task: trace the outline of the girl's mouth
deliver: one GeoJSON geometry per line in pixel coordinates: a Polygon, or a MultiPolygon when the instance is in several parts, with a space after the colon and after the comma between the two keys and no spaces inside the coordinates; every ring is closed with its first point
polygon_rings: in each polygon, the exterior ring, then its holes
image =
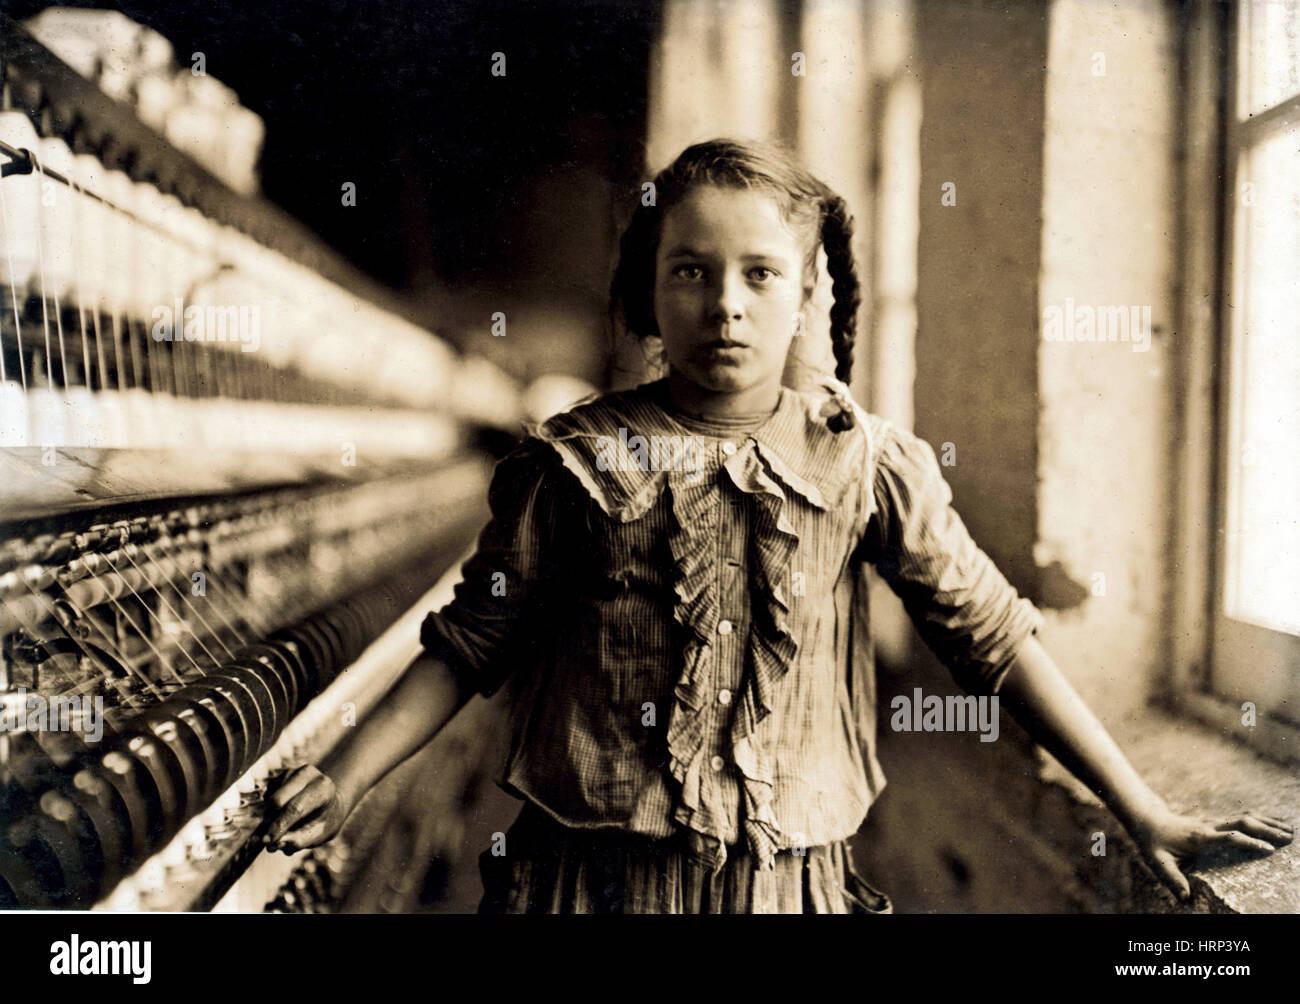
{"type": "Polygon", "coordinates": [[[749,350],[748,346],[738,343],[729,343],[713,342],[703,347],[701,354],[704,361],[713,364],[739,365],[743,362],[749,350]]]}
{"type": "Polygon", "coordinates": [[[706,343],[702,347],[706,353],[737,353],[747,349],[751,346],[745,343],[729,339],[716,339],[706,343]]]}

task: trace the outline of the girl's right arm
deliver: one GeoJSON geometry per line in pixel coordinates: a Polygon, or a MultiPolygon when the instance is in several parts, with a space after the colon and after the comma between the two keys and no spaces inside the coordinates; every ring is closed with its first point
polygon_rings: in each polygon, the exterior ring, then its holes
{"type": "Polygon", "coordinates": [[[420,632],[423,649],[397,684],[319,767],[307,766],[294,770],[270,796],[270,813],[276,816],[265,835],[268,846],[291,853],[334,837],[361,797],[390,771],[429,742],[476,692],[490,697],[522,660],[512,656],[511,641],[529,616],[539,616],[549,594],[565,592],[558,573],[573,548],[556,548],[551,541],[560,508],[554,478],[564,478],[557,453],[547,444],[530,438],[498,464],[488,493],[492,518],[480,535],[477,550],[463,565],[452,603],[426,616],[420,632]]]}
{"type": "Polygon", "coordinates": [[[340,746],[317,767],[308,764],[294,770],[270,796],[270,814],[276,815],[264,838],[269,850],[283,850],[287,855],[333,838],[361,797],[393,769],[432,740],[442,728],[471,698],[475,691],[463,685],[442,660],[425,653],[416,658],[397,683],[340,746]]]}

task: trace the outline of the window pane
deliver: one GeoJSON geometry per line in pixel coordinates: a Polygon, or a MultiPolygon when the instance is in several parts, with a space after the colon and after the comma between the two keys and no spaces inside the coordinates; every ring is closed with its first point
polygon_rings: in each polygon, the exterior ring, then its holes
{"type": "Polygon", "coordinates": [[[1300,92],[1300,0],[1247,0],[1241,7],[1238,44],[1241,72],[1238,114],[1240,118],[1247,118],[1300,92]]]}
{"type": "Polygon", "coordinates": [[[1241,156],[1239,176],[1232,320],[1233,348],[1225,609],[1228,616],[1300,635],[1300,165],[1300,123],[1276,131],[1241,156]]]}

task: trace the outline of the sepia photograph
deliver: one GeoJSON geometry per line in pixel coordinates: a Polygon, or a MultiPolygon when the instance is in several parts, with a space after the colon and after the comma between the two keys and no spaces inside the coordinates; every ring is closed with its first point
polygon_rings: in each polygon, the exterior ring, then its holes
{"type": "MultiPolygon", "coordinates": [[[[1091,975],[1217,979],[1286,972],[1259,938],[1300,908],[1300,237],[1300,0],[322,0],[63,3],[0,1],[0,920],[32,936],[22,976],[103,975],[110,985],[168,984],[188,914],[239,914],[222,938],[277,938],[248,915],[401,915],[398,937],[480,938],[487,914],[924,915],[915,921],[842,919],[833,935],[926,963],[909,938],[962,943],[978,955],[1070,937],[1091,975]]],[[[379,928],[320,919],[297,950],[383,949],[379,928]]]]}

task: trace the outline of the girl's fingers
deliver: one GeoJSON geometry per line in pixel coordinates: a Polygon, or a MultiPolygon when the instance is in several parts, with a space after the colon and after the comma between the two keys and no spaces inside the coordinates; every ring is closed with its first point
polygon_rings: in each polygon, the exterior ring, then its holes
{"type": "Polygon", "coordinates": [[[1251,811],[1247,815],[1289,832],[1295,831],[1293,825],[1283,820],[1260,813],[1251,811]]]}
{"type": "Polygon", "coordinates": [[[321,842],[327,835],[327,829],[330,823],[327,813],[321,813],[312,821],[285,835],[275,849],[281,850],[288,854],[294,853],[304,848],[313,846],[321,842]]]}
{"type": "Polygon", "coordinates": [[[304,788],[288,800],[266,831],[266,843],[275,843],[304,819],[328,805],[333,796],[332,787],[324,777],[311,779],[304,788]]]}
{"type": "Polygon", "coordinates": [[[1164,850],[1158,850],[1153,856],[1153,860],[1149,862],[1158,879],[1171,891],[1180,902],[1186,902],[1190,897],[1190,887],[1188,881],[1179,868],[1171,852],[1164,850]]]}
{"type": "Polygon", "coordinates": [[[1278,846],[1290,843],[1293,838],[1293,831],[1283,823],[1251,813],[1238,819],[1221,821],[1215,826],[1215,830],[1224,831],[1233,830],[1268,841],[1278,846]]]}
{"type": "Polygon", "coordinates": [[[268,852],[283,851],[288,854],[309,846],[314,842],[307,839],[304,835],[322,819],[325,814],[321,809],[309,814],[304,820],[300,820],[297,827],[281,834],[277,839],[268,834],[264,839],[264,844],[268,852]]]}
{"type": "Polygon", "coordinates": [[[1248,817],[1263,823],[1282,834],[1287,838],[1287,843],[1294,835],[1294,827],[1286,822],[1282,820],[1256,813],[1249,813],[1248,817]]]}
{"type": "Polygon", "coordinates": [[[1259,839],[1238,831],[1218,832],[1206,843],[1205,851],[1219,851],[1232,848],[1257,854],[1271,854],[1275,849],[1273,845],[1265,840],[1259,839]]]}
{"type": "Polygon", "coordinates": [[[1283,846],[1291,842],[1293,834],[1278,826],[1268,822],[1257,816],[1246,816],[1236,829],[1251,836],[1266,840],[1277,846],[1283,846]]]}
{"type": "Polygon", "coordinates": [[[272,810],[281,810],[314,779],[323,775],[312,765],[304,765],[297,768],[285,777],[281,783],[268,797],[268,802],[272,810]]]}

